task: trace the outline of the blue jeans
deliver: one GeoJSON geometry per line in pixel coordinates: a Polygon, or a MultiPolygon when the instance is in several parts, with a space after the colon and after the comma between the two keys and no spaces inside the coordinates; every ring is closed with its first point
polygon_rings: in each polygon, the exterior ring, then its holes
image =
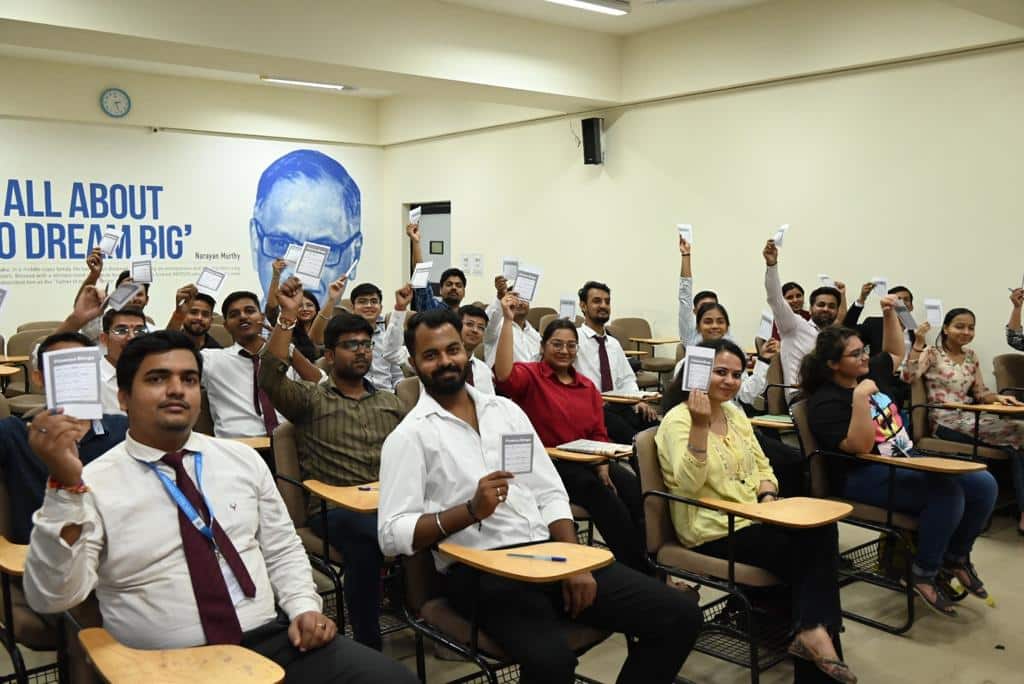
{"type": "MultiPolygon", "coordinates": [[[[1000,449],[1006,452],[1011,467],[1012,481],[1019,512],[1024,513],[1024,454],[1010,446],[992,446],[979,441],[981,445],[1000,449]]],[[[973,435],[968,435],[941,425],[938,425],[934,435],[938,438],[970,445],[974,443],[973,435]]],[[[969,450],[965,449],[965,453],[970,454],[969,450]]]]}
{"type": "Polygon", "coordinates": [[[919,516],[919,522],[917,555],[914,560],[914,573],[934,577],[945,559],[959,561],[969,557],[975,540],[983,529],[994,507],[997,493],[996,481],[989,471],[973,472],[955,476],[896,468],[880,464],[871,464],[848,471],[843,497],[871,505],[884,507],[888,505],[888,485],[890,476],[895,476],[894,510],[919,516]]]}
{"type": "MultiPolygon", "coordinates": [[[[329,543],[341,553],[344,563],[344,598],[355,641],[380,651],[382,644],[379,626],[379,611],[381,596],[381,567],[383,558],[377,542],[377,513],[360,513],[340,508],[328,510],[327,516],[328,536],[329,543]]],[[[316,534],[322,537],[324,533],[321,516],[317,514],[309,520],[310,526],[316,534]]]]}

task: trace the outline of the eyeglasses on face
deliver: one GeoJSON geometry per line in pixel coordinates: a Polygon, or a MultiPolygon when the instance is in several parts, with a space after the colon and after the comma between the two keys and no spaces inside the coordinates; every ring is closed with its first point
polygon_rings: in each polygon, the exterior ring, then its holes
{"type": "Polygon", "coordinates": [[[380,298],[372,297],[360,297],[355,300],[354,304],[358,306],[377,306],[381,304],[380,298]]]}
{"type": "MultiPolygon", "coordinates": [[[[296,245],[301,247],[303,243],[297,241],[286,235],[281,234],[267,233],[261,223],[253,217],[252,222],[259,238],[260,250],[263,256],[269,259],[278,259],[284,257],[290,245],[296,245]]],[[[317,243],[329,247],[330,249],[325,265],[329,267],[337,266],[340,262],[345,251],[357,240],[362,238],[361,231],[358,231],[341,243],[337,243],[318,238],[317,243]]]]}
{"type": "Polygon", "coordinates": [[[355,351],[361,349],[369,351],[373,349],[374,345],[373,340],[345,340],[337,342],[336,346],[348,351],[355,351]]]}
{"type": "Polygon", "coordinates": [[[870,355],[869,349],[865,346],[857,350],[852,351],[844,354],[843,356],[851,358],[856,359],[867,357],[870,355]]]}
{"type": "Polygon", "coordinates": [[[547,343],[556,351],[561,351],[576,352],[578,348],[578,342],[565,342],[558,340],[552,340],[547,343]]]}
{"type": "Polygon", "coordinates": [[[111,328],[109,334],[119,337],[125,337],[127,336],[136,337],[142,336],[150,332],[146,326],[138,326],[132,327],[125,325],[119,325],[111,328]]]}

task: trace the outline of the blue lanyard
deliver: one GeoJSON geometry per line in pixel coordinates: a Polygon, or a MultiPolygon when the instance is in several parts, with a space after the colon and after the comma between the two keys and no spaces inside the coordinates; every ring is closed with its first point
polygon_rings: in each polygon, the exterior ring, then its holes
{"type": "Polygon", "coordinates": [[[207,507],[210,517],[210,524],[206,523],[192,504],[173,481],[157,468],[153,462],[144,462],[158,477],[168,494],[198,531],[209,540],[215,544],[212,526],[214,522],[214,513],[209,501],[203,492],[202,481],[202,455],[199,451],[194,455],[197,487],[207,507]]]}

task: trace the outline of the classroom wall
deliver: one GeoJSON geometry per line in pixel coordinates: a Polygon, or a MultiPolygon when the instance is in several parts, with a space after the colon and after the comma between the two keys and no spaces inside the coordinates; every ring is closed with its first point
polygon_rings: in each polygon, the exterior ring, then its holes
{"type": "MultiPolygon", "coordinates": [[[[1021,284],[1021,217],[1024,213],[1020,160],[1024,151],[1023,49],[1015,48],[649,106],[619,113],[606,120],[607,161],[603,166],[587,166],[565,120],[389,148],[384,158],[385,214],[396,215],[402,201],[451,200],[454,259],[463,251],[483,253],[489,274],[497,272],[501,256],[514,255],[545,268],[538,303],[552,306],[590,277],[609,282],[613,291],[613,316],[643,315],[652,322],[655,334],[676,334],[678,256],[675,223],[688,222],[695,226],[695,288],[715,288],[729,309],[736,338],[750,342],[764,304],[762,246],[779,223],[792,224],[780,259],[781,277],[802,282],[809,292],[821,271],[847,282],[851,292],[875,275],[910,286],[918,300],[941,297],[946,307],[969,305],[978,313],[978,349],[988,370],[993,355],[1007,351],[1002,332],[1009,310],[1007,287],[1021,284]]],[[[490,276],[471,281],[467,299],[486,299],[494,294],[490,276]]],[[[877,314],[877,300],[872,300],[867,314],[877,314]]]]}

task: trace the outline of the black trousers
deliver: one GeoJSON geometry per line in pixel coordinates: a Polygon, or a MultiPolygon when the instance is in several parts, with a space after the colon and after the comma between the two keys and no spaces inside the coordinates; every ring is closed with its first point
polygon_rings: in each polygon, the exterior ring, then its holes
{"type": "Polygon", "coordinates": [[[758,428],[754,428],[754,433],[778,480],[780,495],[784,497],[805,496],[807,492],[805,469],[806,462],[799,449],[783,442],[780,438],[778,431],[758,428]]]}
{"type": "Polygon", "coordinates": [[[604,416],[606,428],[611,441],[624,444],[631,444],[636,434],[648,428],[659,424],[659,421],[648,421],[640,414],[636,412],[633,405],[623,404],[604,404],[604,416]]]}
{"type": "Polygon", "coordinates": [[[617,493],[604,485],[598,477],[592,465],[556,460],[555,466],[565,486],[571,502],[587,509],[595,525],[617,560],[640,572],[649,572],[643,547],[642,516],[642,502],[638,478],[631,470],[613,461],[609,467],[609,474],[617,493]]]}
{"type": "MultiPolygon", "coordinates": [[[[520,663],[521,683],[573,683],[577,659],[566,640],[564,606],[561,583],[539,584],[521,582],[481,572],[463,565],[454,565],[445,580],[445,593],[457,611],[469,618],[477,605],[479,626],[515,661],[520,663]]],[[[577,617],[578,623],[601,629],[624,633],[638,640],[630,648],[617,680],[621,684],[655,684],[672,682],[693,646],[701,623],[701,614],[691,594],[674,589],[652,578],[638,573],[619,563],[592,572],[597,584],[597,595],[593,604],[577,617]]]]}
{"type": "Polygon", "coordinates": [[[272,660],[286,670],[285,682],[301,684],[376,684],[383,682],[402,684],[416,684],[418,680],[414,673],[399,663],[368,647],[351,640],[340,634],[329,643],[320,648],[302,653],[291,644],[287,633],[289,622],[283,616],[277,621],[269,623],[243,634],[241,645],[272,660]]]}
{"type": "MultiPolygon", "coordinates": [[[[838,581],[838,526],[834,523],[823,527],[798,529],[762,524],[751,525],[733,533],[736,562],[763,568],[774,574],[791,587],[792,615],[798,630],[823,625],[834,635],[841,623],[841,614],[838,581]]],[[[721,558],[728,558],[728,538],[721,538],[696,547],[693,551],[721,558]]]]}

